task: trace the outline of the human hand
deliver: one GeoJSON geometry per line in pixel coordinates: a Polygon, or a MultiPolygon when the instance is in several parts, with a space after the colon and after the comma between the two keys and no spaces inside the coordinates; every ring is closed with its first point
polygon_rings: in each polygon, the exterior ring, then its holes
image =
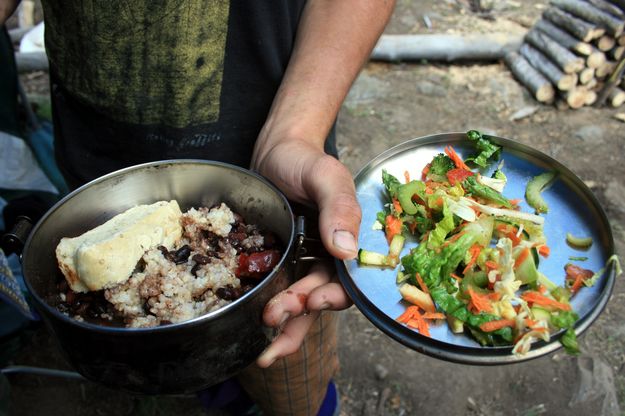
{"type": "MultiPolygon", "coordinates": [[[[355,189],[351,174],[344,165],[312,144],[305,141],[292,140],[279,142],[268,150],[257,147],[252,167],[269,179],[284,192],[290,200],[303,203],[315,203],[319,210],[319,230],[322,242],[327,251],[333,256],[340,259],[354,258],[357,254],[357,239],[361,216],[361,211],[355,196],[355,189]]],[[[310,273],[270,300],[264,309],[263,316],[264,323],[270,327],[281,328],[280,334],[256,361],[260,367],[269,367],[274,361],[298,350],[306,334],[321,311],[326,309],[339,310],[349,307],[352,303],[338,281],[333,265],[326,263],[319,263],[311,268],[310,273]]]]}

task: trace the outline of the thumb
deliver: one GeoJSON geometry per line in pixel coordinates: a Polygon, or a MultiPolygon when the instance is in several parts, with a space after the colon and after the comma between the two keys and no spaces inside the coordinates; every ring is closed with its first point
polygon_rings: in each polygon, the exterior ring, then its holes
{"type": "Polygon", "coordinates": [[[350,171],[340,162],[331,156],[325,155],[318,159],[311,167],[313,171],[303,176],[309,180],[306,187],[309,194],[313,199],[319,210],[319,231],[324,246],[332,256],[342,259],[356,258],[358,250],[358,235],[361,218],[361,209],[357,201],[354,184],[350,171]]]}

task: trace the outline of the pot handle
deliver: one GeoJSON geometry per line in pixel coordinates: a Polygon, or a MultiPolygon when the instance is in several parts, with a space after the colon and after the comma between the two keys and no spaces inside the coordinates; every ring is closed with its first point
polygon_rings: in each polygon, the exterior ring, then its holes
{"type": "Polygon", "coordinates": [[[33,227],[32,221],[28,216],[21,215],[16,218],[15,223],[10,231],[2,235],[2,239],[0,241],[0,246],[7,256],[8,255],[14,253],[21,255],[23,247],[33,227]]]}
{"type": "Polygon", "coordinates": [[[294,260],[295,266],[295,276],[298,278],[302,276],[304,271],[311,266],[313,262],[334,259],[326,250],[322,242],[318,236],[310,236],[307,232],[307,221],[305,216],[297,216],[295,219],[295,230],[296,234],[295,251],[295,256],[294,260]]]}

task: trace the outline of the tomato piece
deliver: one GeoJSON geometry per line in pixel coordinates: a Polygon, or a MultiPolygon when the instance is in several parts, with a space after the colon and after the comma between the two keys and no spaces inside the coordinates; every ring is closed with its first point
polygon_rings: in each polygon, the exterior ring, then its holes
{"type": "Polygon", "coordinates": [[[280,260],[281,256],[280,252],[276,250],[264,250],[266,251],[257,252],[249,254],[243,253],[239,256],[239,264],[236,273],[236,277],[242,277],[261,278],[272,270],[280,260]]]}
{"type": "Polygon", "coordinates": [[[456,168],[448,171],[446,174],[448,180],[452,186],[456,184],[456,183],[460,183],[464,181],[467,177],[472,176],[474,176],[472,172],[465,169],[460,168],[456,168]]]}

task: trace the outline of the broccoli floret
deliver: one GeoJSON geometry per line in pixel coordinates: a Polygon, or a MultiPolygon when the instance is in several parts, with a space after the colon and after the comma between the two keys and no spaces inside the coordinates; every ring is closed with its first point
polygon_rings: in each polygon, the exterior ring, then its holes
{"type": "Polygon", "coordinates": [[[455,164],[450,157],[442,153],[440,153],[434,157],[431,163],[429,173],[439,176],[445,176],[448,171],[455,168],[455,164]]]}

